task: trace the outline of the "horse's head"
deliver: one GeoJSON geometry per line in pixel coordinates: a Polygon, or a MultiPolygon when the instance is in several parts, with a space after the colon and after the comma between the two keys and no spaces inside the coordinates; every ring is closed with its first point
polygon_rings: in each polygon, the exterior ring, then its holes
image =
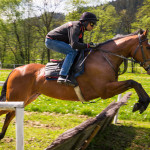
{"type": "Polygon", "coordinates": [[[136,58],[137,61],[139,61],[141,66],[146,70],[149,75],[150,73],[150,43],[149,45],[147,37],[148,31],[149,30],[143,31],[141,30],[139,35],[138,36],[139,45],[137,47],[134,51],[133,58],[136,58]]]}

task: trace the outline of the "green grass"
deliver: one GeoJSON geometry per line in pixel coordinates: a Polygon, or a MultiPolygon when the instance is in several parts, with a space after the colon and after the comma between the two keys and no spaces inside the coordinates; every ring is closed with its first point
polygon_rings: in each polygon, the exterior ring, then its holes
{"type": "MultiPolygon", "coordinates": [[[[78,125],[89,118],[88,116],[84,116],[71,114],[59,114],[53,113],[51,114],[46,112],[42,113],[36,112],[25,112],[24,123],[24,138],[25,136],[24,142],[25,150],[42,150],[51,144],[52,141],[54,140],[61,134],[67,130],[74,127],[78,125]]],[[[150,148],[150,123],[148,122],[142,123],[144,122],[128,121],[118,121],[122,124],[112,125],[110,126],[103,131],[103,134],[99,133],[92,141],[92,142],[87,149],[88,150],[143,150],[149,150],[150,148]]],[[[15,138],[15,121],[13,121],[10,125],[8,129],[4,138],[0,142],[0,150],[15,150],[16,139],[15,138]]],[[[4,120],[3,119],[4,116],[0,116],[0,120],[4,120]]],[[[4,121],[0,121],[0,129],[2,126],[2,122],[4,121]]]]}
{"type": "Polygon", "coordinates": [[[5,81],[12,70],[0,70],[0,81],[5,81]]]}
{"type": "MultiPolygon", "coordinates": [[[[35,112],[33,113],[25,112],[24,123],[24,140],[25,150],[42,150],[50,145],[51,142],[55,139],[61,134],[67,130],[76,126],[81,123],[87,119],[87,116],[83,116],[68,114],[65,115],[52,113],[53,114],[45,113],[39,113],[35,112]]],[[[5,137],[0,142],[0,150],[15,150],[16,145],[15,130],[15,121],[13,121],[10,125],[8,129],[5,137]]],[[[0,117],[0,128],[2,128],[3,123],[3,119],[4,115],[0,117]]]]}
{"type": "Polygon", "coordinates": [[[122,121],[122,123],[117,125],[112,125],[105,129],[105,130],[102,135],[100,132],[92,141],[87,149],[88,150],[150,150],[150,123],[148,122],[144,124],[142,123],[144,122],[126,121],[122,121]]]}

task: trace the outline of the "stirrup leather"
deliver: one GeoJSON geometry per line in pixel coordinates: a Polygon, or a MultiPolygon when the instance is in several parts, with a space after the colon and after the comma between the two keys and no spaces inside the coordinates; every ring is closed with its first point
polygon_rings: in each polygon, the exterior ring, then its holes
{"type": "Polygon", "coordinates": [[[83,96],[81,90],[79,86],[75,86],[77,87],[74,87],[75,92],[78,98],[82,103],[85,102],[86,102],[86,101],[83,96]]]}

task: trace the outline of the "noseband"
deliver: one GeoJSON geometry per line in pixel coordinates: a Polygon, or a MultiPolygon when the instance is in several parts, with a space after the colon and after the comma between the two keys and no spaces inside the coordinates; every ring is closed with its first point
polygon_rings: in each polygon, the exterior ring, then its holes
{"type": "MultiPolygon", "coordinates": [[[[143,60],[143,62],[140,62],[138,61],[136,62],[140,64],[140,66],[144,67],[145,63],[149,61],[150,61],[150,59],[146,59],[145,54],[144,52],[142,43],[147,40],[149,40],[147,38],[143,40],[141,40],[140,36],[138,33],[139,40],[139,44],[135,50],[133,57],[134,59],[135,57],[135,56],[139,48],[141,49],[142,56],[143,60]]],[[[145,69],[147,72],[150,68],[150,65],[148,65],[145,69]]]]}

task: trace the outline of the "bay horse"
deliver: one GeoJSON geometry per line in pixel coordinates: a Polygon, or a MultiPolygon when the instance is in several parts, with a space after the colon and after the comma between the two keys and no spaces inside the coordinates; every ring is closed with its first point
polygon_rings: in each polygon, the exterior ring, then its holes
{"type": "MultiPolygon", "coordinates": [[[[134,106],[133,111],[139,110],[141,114],[145,110],[150,102],[150,98],[141,85],[141,84],[133,80],[118,81],[118,75],[115,73],[119,71],[119,67],[122,63],[123,59],[127,59],[130,57],[139,62],[144,69],[150,74],[150,46],[147,38],[148,30],[144,31],[140,29],[140,33],[134,33],[127,35],[114,39],[107,41],[99,45],[95,51],[94,49],[88,57],[85,62],[85,70],[83,74],[76,79],[78,83],[85,100],[88,101],[100,97],[103,99],[109,98],[126,91],[129,89],[134,88],[139,97],[139,101],[134,106]]],[[[78,101],[77,95],[76,95],[73,87],[59,84],[55,81],[50,80],[46,80],[44,75],[45,69],[45,65],[39,64],[29,64],[14,69],[10,74],[4,84],[1,94],[0,101],[24,101],[25,106],[33,101],[41,94],[47,95],[47,96],[63,100],[78,101]]],[[[15,112],[11,111],[1,110],[0,115],[6,114],[6,116],[2,130],[0,134],[0,139],[3,138],[10,122],[15,116],[15,112]]]]}

